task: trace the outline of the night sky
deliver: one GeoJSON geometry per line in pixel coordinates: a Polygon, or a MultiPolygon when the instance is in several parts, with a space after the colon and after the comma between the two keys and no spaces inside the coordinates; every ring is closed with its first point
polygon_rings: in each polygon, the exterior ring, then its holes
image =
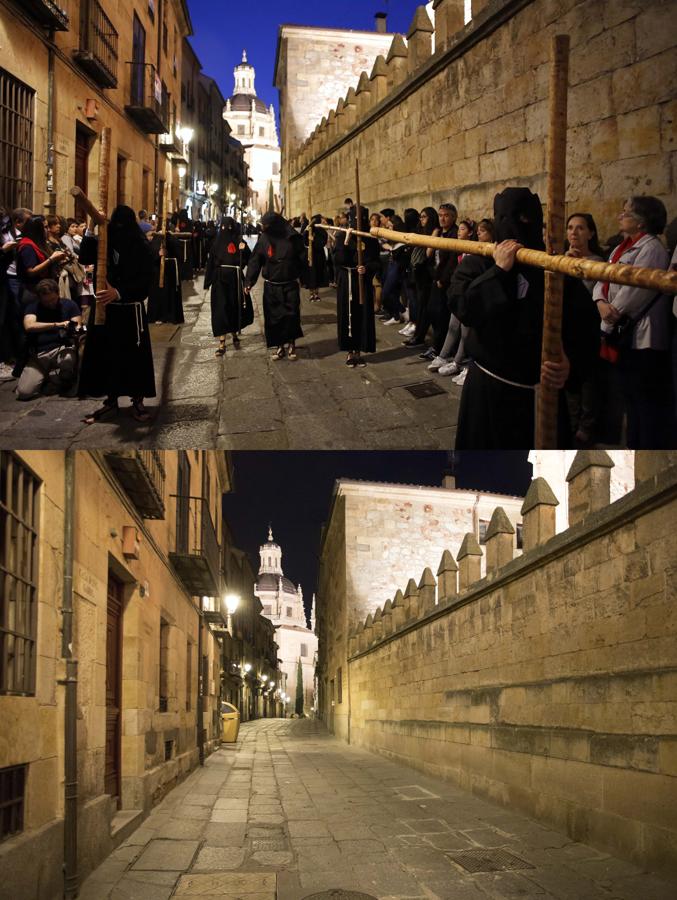
{"type": "MultiPolygon", "coordinates": [[[[233,451],[235,490],[224,498],[224,514],[231,528],[235,544],[249,553],[256,573],[259,565],[258,548],[267,538],[268,522],[272,522],[274,538],[283,549],[283,572],[296,584],[301,583],[308,611],[316,584],[321,527],[328,517],[334,482],[340,478],[440,486],[448,461],[446,452],[382,451],[350,452],[251,452],[233,451]]],[[[531,470],[526,451],[457,453],[456,486],[524,496],[531,477],[531,470]]]]}
{"type": "Polygon", "coordinates": [[[415,0],[344,0],[340,2],[312,4],[304,0],[243,0],[233,3],[222,0],[187,0],[195,35],[190,40],[206,74],[215,78],[225,98],[233,94],[233,69],[240,61],[243,48],[247,48],[249,61],[255,66],[257,95],[268,105],[272,102],[278,109],[278,92],[273,86],[275,56],[279,24],[311,25],[374,31],[374,13],[381,11],[388,12],[388,31],[406,33],[418,4],[415,0]]]}

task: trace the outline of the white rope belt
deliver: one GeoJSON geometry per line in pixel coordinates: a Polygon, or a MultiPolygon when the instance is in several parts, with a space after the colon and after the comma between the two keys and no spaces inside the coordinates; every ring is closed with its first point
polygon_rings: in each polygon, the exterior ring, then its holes
{"type": "Polygon", "coordinates": [[[492,378],[513,387],[529,390],[534,390],[540,385],[527,385],[515,382],[501,377],[483,367],[476,360],[472,360],[479,369],[492,378]]]}
{"type": "Polygon", "coordinates": [[[267,283],[274,284],[272,285],[277,285],[296,284],[297,280],[296,279],[287,281],[274,281],[264,278],[262,279],[267,283]]]}
{"type": "MultiPolygon", "coordinates": [[[[349,274],[348,282],[349,290],[349,303],[352,303],[353,299],[352,284],[352,276],[349,274]]],[[[344,266],[343,268],[349,273],[358,271],[357,270],[357,267],[350,267],[344,266]]]]}

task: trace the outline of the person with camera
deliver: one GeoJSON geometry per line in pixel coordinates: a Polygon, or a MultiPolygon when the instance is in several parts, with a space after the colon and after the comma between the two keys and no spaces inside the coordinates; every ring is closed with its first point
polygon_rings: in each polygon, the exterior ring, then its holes
{"type": "Polygon", "coordinates": [[[73,300],[59,297],[58,284],[52,279],[43,279],[35,287],[37,299],[25,307],[24,328],[27,335],[28,357],[18,382],[16,392],[18,400],[29,400],[39,395],[46,382],[62,393],[73,387],[77,372],[77,335],[81,327],[81,316],[79,307],[73,300]]]}

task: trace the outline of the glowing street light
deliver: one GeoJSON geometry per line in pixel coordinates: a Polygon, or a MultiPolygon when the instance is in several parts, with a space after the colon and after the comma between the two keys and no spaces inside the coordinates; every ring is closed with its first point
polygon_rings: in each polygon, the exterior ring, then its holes
{"type": "Polygon", "coordinates": [[[245,663],[244,666],[244,670],[247,674],[251,671],[252,667],[250,663],[245,663]]]}
{"type": "Polygon", "coordinates": [[[240,602],[240,598],[238,594],[230,593],[224,596],[223,601],[227,610],[227,628],[231,636],[233,632],[232,625],[232,616],[238,607],[240,602]]]}
{"type": "Polygon", "coordinates": [[[261,679],[264,684],[267,682],[268,678],[269,677],[265,674],[264,673],[261,677],[261,679]]]}
{"type": "Polygon", "coordinates": [[[179,178],[184,178],[186,174],[187,171],[185,166],[179,166],[178,168],[178,172],[179,178]]]}
{"type": "Polygon", "coordinates": [[[187,127],[183,127],[176,130],[177,136],[186,144],[190,143],[192,139],[194,134],[194,129],[187,127]]]}

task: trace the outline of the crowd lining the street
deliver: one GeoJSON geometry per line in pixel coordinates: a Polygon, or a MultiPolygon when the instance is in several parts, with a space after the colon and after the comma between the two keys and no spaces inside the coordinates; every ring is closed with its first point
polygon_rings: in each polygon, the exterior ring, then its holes
{"type": "MultiPolygon", "coordinates": [[[[255,320],[250,291],[263,276],[264,331],[275,360],[297,360],[296,341],[303,336],[299,286],[309,289],[309,302],[320,301],[320,288],[337,288],[337,340],[350,368],[364,368],[364,354],[376,352],[376,320],[384,327],[401,326],[402,343],[436,376],[450,377],[463,388],[456,448],[533,446],[534,399],[540,383],[560,390],[559,446],[627,445],[633,448],[673,447],[676,439],[677,353],[677,299],[639,288],[565,278],[561,362],[540,363],[543,310],[543,271],[515,262],[517,248],[545,249],[541,200],[525,188],[508,188],[496,197],[492,215],[477,221],[461,216],[451,202],[419,210],[361,210],[360,228],[383,227],[398,232],[496,242],[493,259],[363,237],[357,247],[357,208],[349,197],[332,220],[320,215],[290,219],[268,212],[257,226],[245,228],[228,216],[219,223],[190,222],[186,210],[174,214],[161,232],[157,217],[118,206],[110,218],[106,289],[94,292],[95,225],[53,215],[33,215],[29,209],[2,211],[0,269],[0,378],[16,378],[16,398],[27,401],[45,391],[105,399],[102,407],[84,419],[88,423],[118,413],[118,397],[130,396],[133,416],[143,423],[151,418],[142,401],[156,395],[148,321],[183,323],[182,283],[204,270],[204,287],[211,292],[212,331],[219,341],[216,356],[225,357],[229,333],[237,350],[242,330],[255,320]],[[95,299],[106,306],[106,326],[94,326],[95,299]],[[311,225],[336,225],[349,231],[329,231],[311,225]]],[[[565,252],[572,256],[660,269],[677,268],[677,250],[664,244],[667,210],[657,197],[629,197],[619,214],[619,231],[602,243],[592,215],[576,211],[567,219],[565,252]]]]}

